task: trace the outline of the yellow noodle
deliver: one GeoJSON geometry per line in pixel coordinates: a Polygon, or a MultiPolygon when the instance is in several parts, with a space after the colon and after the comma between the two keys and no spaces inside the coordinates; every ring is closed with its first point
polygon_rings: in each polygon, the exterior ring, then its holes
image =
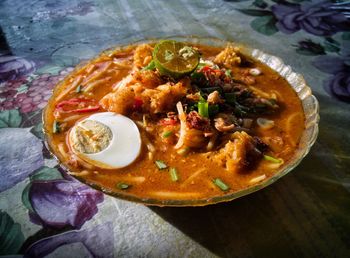
{"type": "Polygon", "coordinates": [[[90,173],[91,172],[87,170],[83,170],[79,172],[67,172],[71,175],[76,176],[88,176],[90,173]]]}
{"type": "Polygon", "coordinates": [[[91,91],[96,87],[107,82],[111,79],[111,77],[107,77],[93,82],[91,82],[85,86],[85,88],[83,90],[84,93],[90,92],[91,91]]]}
{"type": "Polygon", "coordinates": [[[76,89],[77,87],[81,82],[83,78],[80,74],[72,83],[72,84],[65,89],[60,95],[56,97],[56,101],[58,102],[59,101],[63,98],[71,91],[76,89]]]}
{"type": "Polygon", "coordinates": [[[63,143],[59,143],[57,146],[59,151],[64,158],[65,159],[69,159],[68,153],[66,151],[63,143]]]}
{"type": "Polygon", "coordinates": [[[79,114],[81,115],[75,115],[67,117],[66,118],[61,121],[63,122],[67,122],[77,120],[87,115],[83,114],[79,114]]]}
{"type": "Polygon", "coordinates": [[[278,97],[275,99],[281,102],[285,101],[284,100],[282,96],[278,91],[274,90],[273,90],[270,92],[274,94],[278,97]]]}
{"type": "Polygon", "coordinates": [[[286,127],[287,136],[286,138],[290,145],[295,146],[297,144],[296,140],[291,137],[289,137],[289,135],[293,135],[291,131],[292,130],[291,126],[292,127],[293,120],[298,116],[301,116],[301,114],[296,112],[292,114],[286,119],[286,124],[285,129],[286,127]]]}
{"type": "Polygon", "coordinates": [[[260,182],[264,180],[265,178],[266,180],[266,175],[264,174],[262,175],[261,175],[251,179],[249,182],[251,184],[259,183],[260,182]]]}
{"type": "Polygon", "coordinates": [[[203,172],[207,169],[203,168],[201,169],[200,169],[195,172],[190,176],[181,184],[180,188],[183,188],[184,187],[192,181],[203,172]]]}
{"type": "Polygon", "coordinates": [[[249,86],[249,89],[253,91],[255,94],[261,97],[267,98],[271,98],[271,95],[255,87],[251,86],[249,86]]]}
{"type": "Polygon", "coordinates": [[[142,139],[143,138],[145,144],[146,144],[147,149],[151,152],[155,152],[156,150],[154,146],[149,139],[145,134],[144,132],[142,135],[142,139]]]}
{"type": "Polygon", "coordinates": [[[115,65],[120,69],[127,69],[127,70],[131,69],[131,66],[126,64],[124,64],[117,62],[114,61],[113,64],[115,65]]]}
{"type": "Polygon", "coordinates": [[[93,76],[85,82],[84,81],[84,85],[86,85],[93,81],[96,81],[94,80],[98,79],[103,76],[110,67],[112,64],[112,62],[108,61],[110,62],[106,62],[107,64],[103,69],[99,70],[97,70],[95,71],[93,76]]]}
{"type": "Polygon", "coordinates": [[[94,166],[86,162],[77,156],[75,155],[73,155],[74,159],[81,165],[86,168],[92,170],[95,168],[94,166]]]}
{"type": "Polygon", "coordinates": [[[150,195],[154,197],[166,198],[179,199],[189,199],[193,198],[201,196],[200,195],[200,193],[196,192],[181,192],[163,191],[150,191],[149,194],[150,195]]]}
{"type": "Polygon", "coordinates": [[[96,66],[93,64],[91,64],[86,70],[87,73],[89,74],[95,70],[96,66]]]}

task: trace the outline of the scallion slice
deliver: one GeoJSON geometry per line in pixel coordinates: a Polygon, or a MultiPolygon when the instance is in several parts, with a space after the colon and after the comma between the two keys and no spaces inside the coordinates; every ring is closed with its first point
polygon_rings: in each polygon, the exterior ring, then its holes
{"type": "Polygon", "coordinates": [[[123,182],[120,182],[116,185],[118,189],[125,190],[129,188],[131,186],[123,182]]]}
{"type": "Polygon", "coordinates": [[[59,133],[60,131],[60,126],[58,121],[57,123],[56,119],[53,124],[53,133],[59,133]]]}
{"type": "Polygon", "coordinates": [[[80,93],[82,91],[81,88],[82,86],[80,84],[78,87],[77,85],[76,92],[76,93],[80,93]]]}
{"type": "Polygon", "coordinates": [[[156,160],[155,163],[159,170],[162,170],[167,168],[168,167],[164,161],[160,160],[156,160]]]}
{"type": "Polygon", "coordinates": [[[200,114],[203,118],[204,117],[208,118],[209,116],[209,111],[208,102],[205,102],[202,101],[198,102],[198,110],[199,116],[200,114]]]}
{"type": "Polygon", "coordinates": [[[171,180],[175,182],[179,180],[178,173],[177,174],[177,169],[173,167],[171,167],[169,171],[171,179],[171,180]]]}
{"type": "Polygon", "coordinates": [[[223,191],[226,191],[230,189],[230,187],[223,182],[220,178],[217,178],[213,180],[213,183],[223,191]]]}
{"type": "Polygon", "coordinates": [[[162,135],[163,138],[167,138],[171,136],[173,133],[172,131],[165,131],[162,135]]]}
{"type": "Polygon", "coordinates": [[[264,155],[264,159],[271,162],[276,163],[282,163],[283,161],[282,159],[276,158],[268,155],[264,155]]]}

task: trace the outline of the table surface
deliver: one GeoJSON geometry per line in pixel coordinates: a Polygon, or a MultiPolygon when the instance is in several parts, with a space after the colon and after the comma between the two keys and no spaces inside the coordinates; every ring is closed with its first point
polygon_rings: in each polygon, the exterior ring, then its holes
{"type": "Polygon", "coordinates": [[[349,4],[341,1],[261,0],[151,1],[103,0],[99,1],[55,0],[42,1],[2,0],[0,4],[0,207],[0,255],[35,257],[269,257],[350,257],[350,64],[350,39],[349,4]],[[41,128],[41,112],[55,84],[79,63],[114,45],[144,38],[191,34],[216,37],[227,40],[235,40],[280,57],[297,72],[302,73],[320,103],[320,130],[318,140],[309,154],[296,169],[272,185],[255,193],[227,203],[195,208],[169,208],[149,207],[113,198],[95,191],[71,178],[58,169],[56,162],[43,146],[41,128]]]}

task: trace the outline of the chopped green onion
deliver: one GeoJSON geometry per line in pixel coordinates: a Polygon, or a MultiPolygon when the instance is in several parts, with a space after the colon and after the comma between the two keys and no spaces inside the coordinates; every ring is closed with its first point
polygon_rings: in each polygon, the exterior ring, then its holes
{"type": "Polygon", "coordinates": [[[59,121],[58,123],[55,119],[53,125],[53,133],[59,133],[60,132],[60,128],[59,121]]]}
{"type": "Polygon", "coordinates": [[[168,167],[165,163],[164,161],[160,160],[156,160],[155,163],[159,170],[162,170],[168,167]]]}
{"type": "Polygon", "coordinates": [[[225,97],[226,102],[230,104],[235,104],[236,102],[236,98],[235,93],[225,93],[224,97],[225,97]]]}
{"type": "Polygon", "coordinates": [[[154,70],[156,67],[155,66],[155,62],[152,60],[148,65],[142,68],[142,71],[150,70],[154,70]]]}
{"type": "Polygon", "coordinates": [[[81,88],[82,86],[80,84],[78,87],[77,85],[76,92],[76,93],[80,93],[81,92],[81,88]]]}
{"type": "Polygon", "coordinates": [[[206,99],[204,98],[203,97],[200,93],[199,96],[199,102],[206,102],[206,99]]]}
{"type": "Polygon", "coordinates": [[[282,159],[276,158],[271,156],[265,155],[264,154],[264,159],[271,162],[276,163],[281,163],[284,161],[282,159]]]}
{"type": "Polygon", "coordinates": [[[200,72],[193,72],[191,75],[191,79],[194,80],[200,80],[201,78],[205,78],[204,74],[200,72]]]}
{"type": "Polygon", "coordinates": [[[219,91],[217,92],[222,93],[222,88],[220,87],[203,87],[205,88],[200,88],[200,91],[206,94],[209,94],[215,91],[219,91]]]}
{"type": "Polygon", "coordinates": [[[198,110],[199,116],[200,114],[203,118],[204,117],[208,118],[209,116],[209,111],[208,102],[204,102],[200,101],[199,103],[198,101],[198,110]]]}
{"type": "Polygon", "coordinates": [[[219,112],[219,105],[217,104],[213,104],[215,105],[209,105],[208,108],[209,116],[211,117],[215,115],[219,112]]]}
{"type": "Polygon", "coordinates": [[[165,131],[162,135],[163,138],[167,138],[171,136],[173,133],[172,131],[165,131]]]}
{"type": "Polygon", "coordinates": [[[232,76],[230,68],[229,70],[228,68],[225,72],[225,74],[226,76],[231,78],[232,76]]]}
{"type": "Polygon", "coordinates": [[[177,173],[177,169],[172,167],[171,169],[170,167],[169,173],[170,171],[171,180],[175,182],[179,180],[178,174],[177,173]]]}
{"type": "Polygon", "coordinates": [[[129,188],[131,186],[127,184],[122,182],[120,182],[117,184],[117,188],[122,189],[120,190],[125,190],[129,188]]]}
{"type": "Polygon", "coordinates": [[[206,66],[207,66],[207,64],[203,62],[199,62],[198,66],[197,67],[198,70],[206,66]]]}
{"type": "Polygon", "coordinates": [[[221,179],[217,178],[213,180],[213,183],[217,186],[223,191],[226,191],[230,189],[230,187],[224,183],[221,179]]]}

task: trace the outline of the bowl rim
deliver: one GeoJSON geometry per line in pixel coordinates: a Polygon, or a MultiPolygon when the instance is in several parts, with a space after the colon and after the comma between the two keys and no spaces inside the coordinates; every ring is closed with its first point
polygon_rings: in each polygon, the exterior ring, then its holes
{"type": "MultiPolygon", "coordinates": [[[[319,104],[317,98],[312,93],[311,89],[307,84],[304,78],[301,74],[295,73],[290,66],[286,65],[282,59],[258,49],[250,47],[237,41],[226,40],[208,36],[186,35],[173,35],[164,37],[146,37],[133,40],[128,43],[121,43],[100,52],[88,61],[88,63],[95,59],[104,53],[115,49],[143,43],[151,43],[166,39],[172,39],[192,43],[203,43],[200,41],[208,41],[223,46],[232,43],[240,47],[244,54],[250,56],[268,66],[281,76],[285,78],[293,89],[298,95],[298,97],[302,103],[305,117],[305,127],[301,139],[305,136],[307,130],[311,130],[311,135],[302,149],[300,143],[292,158],[288,161],[286,165],[276,171],[274,175],[258,183],[228,194],[199,199],[168,200],[164,200],[153,198],[144,198],[124,192],[114,192],[99,185],[88,181],[77,175],[72,175],[70,169],[63,164],[53,150],[50,144],[50,137],[46,128],[45,115],[48,109],[48,103],[42,112],[42,117],[44,141],[44,145],[50,153],[57,161],[59,166],[68,174],[84,184],[113,197],[146,205],[163,207],[164,206],[176,207],[201,206],[231,201],[262,189],[270,185],[287,174],[292,170],[297,167],[310,150],[317,138],[319,129],[319,104]],[[312,108],[312,113],[308,116],[312,119],[307,123],[305,105],[310,105],[310,103],[305,104],[303,100],[310,99],[312,108]],[[298,92],[288,79],[289,76],[298,78],[298,92]],[[280,69],[275,70],[271,65],[276,64],[280,65],[280,69]],[[299,92],[304,94],[302,100],[299,92]],[[286,74],[281,74],[284,70],[286,74]]],[[[53,93],[61,83],[67,79],[73,73],[87,63],[82,62],[77,64],[73,71],[68,74],[61,82],[57,83],[52,92],[53,93]]],[[[52,98],[53,94],[48,101],[49,104],[52,98]]]]}

